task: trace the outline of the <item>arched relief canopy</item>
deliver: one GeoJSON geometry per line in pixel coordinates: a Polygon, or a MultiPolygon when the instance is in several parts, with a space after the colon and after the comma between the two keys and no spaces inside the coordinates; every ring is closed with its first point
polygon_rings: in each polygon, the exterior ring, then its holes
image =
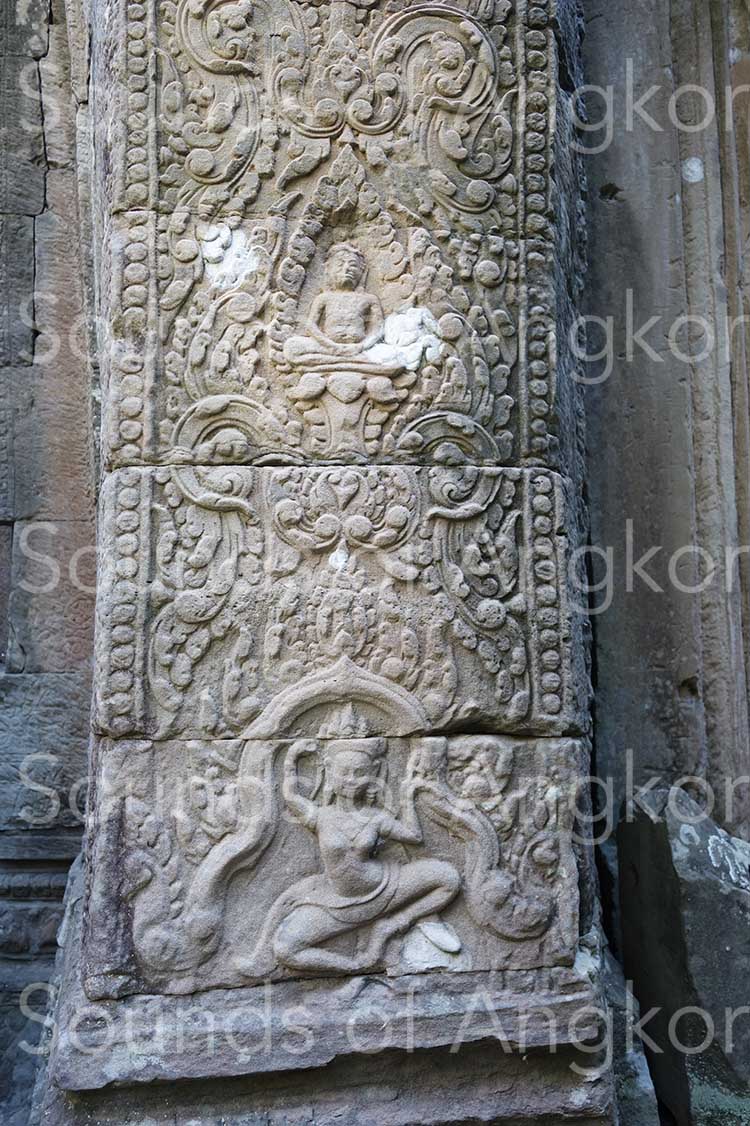
{"type": "MultiPolygon", "coordinates": [[[[320,728],[320,714],[348,705],[357,710],[361,708],[372,734],[386,731],[395,735],[408,735],[429,730],[429,720],[418,700],[399,686],[356,665],[345,655],[324,672],[306,677],[300,683],[281,691],[244,733],[248,739],[280,737],[315,736],[320,728]],[[307,722],[310,713],[317,713],[317,723],[312,725],[307,722]]],[[[330,737],[336,734],[329,728],[330,737]]]]}

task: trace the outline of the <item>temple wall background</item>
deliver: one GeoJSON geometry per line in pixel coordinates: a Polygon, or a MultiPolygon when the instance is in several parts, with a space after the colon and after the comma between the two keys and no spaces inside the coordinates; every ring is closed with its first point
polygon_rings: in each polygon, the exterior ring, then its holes
{"type": "MultiPolygon", "coordinates": [[[[594,642],[595,774],[612,781],[618,809],[645,785],[669,786],[679,780],[710,808],[718,825],[748,840],[748,654],[748,461],[747,270],[748,15],[745,3],[601,4],[585,4],[584,70],[596,89],[585,95],[590,122],[613,120],[610,144],[601,128],[588,134],[586,143],[603,149],[587,158],[589,249],[585,314],[612,320],[609,360],[588,364],[593,384],[586,390],[587,466],[594,579],[603,585],[592,598],[594,642]],[[613,357],[612,377],[600,379],[613,357]],[[602,109],[611,94],[613,114],[602,109]]],[[[739,1004],[736,988],[722,989],[737,967],[733,923],[747,911],[743,895],[731,908],[732,883],[718,879],[706,854],[696,868],[678,872],[679,834],[656,802],[649,815],[625,825],[599,849],[601,887],[608,935],[645,1012],[653,1005],[672,1013],[689,1003],[715,1014],[720,1000],[739,1004]]],[[[746,1114],[746,1044],[732,1055],[702,1059],[702,1081],[678,1053],[648,1055],[665,1122],[741,1122],[746,1114]]],[[[603,331],[592,320],[590,355],[596,355],[603,331]]],[[[666,1045],[664,1024],[656,1039],[666,1045]]]]}
{"type": "MultiPolygon", "coordinates": [[[[635,777],[704,775],[721,795],[725,778],[741,778],[748,764],[746,552],[738,554],[738,578],[726,595],[725,551],[747,542],[745,335],[738,310],[743,300],[744,212],[740,193],[744,164],[737,151],[746,141],[746,105],[736,100],[737,128],[727,131],[725,88],[742,80],[744,58],[726,6],[681,4],[651,9],[653,26],[645,36],[636,5],[587,6],[584,52],[587,81],[614,94],[614,141],[587,161],[589,234],[588,315],[614,318],[613,352],[617,363],[611,378],[593,383],[587,392],[588,466],[593,544],[615,550],[611,599],[603,589],[594,624],[597,656],[596,719],[598,765],[624,785],[625,747],[633,748],[635,777]],[[694,543],[721,566],[721,580],[694,594],[669,582],[669,560],[685,588],[700,587],[705,574],[694,554],[674,554],[694,543]],[[678,105],[686,128],[673,127],[669,99],[689,82],[707,90],[717,106],[714,123],[696,131],[707,110],[703,95],[683,94],[678,105]],[[633,88],[632,105],[645,95],[654,126],[633,112],[631,128],[625,119],[627,88],[633,88]],[[633,562],[656,547],[646,569],[652,583],[626,571],[627,551],[633,562]],[[695,317],[691,338],[675,335],[678,347],[670,348],[669,332],[685,315],[695,317]],[[644,349],[632,338],[654,316],[644,349]],[[715,347],[700,330],[698,315],[713,328],[715,347]],[[626,339],[629,301],[631,333],[626,339]],[[628,549],[627,521],[633,522],[628,549]]],[[[748,829],[747,794],[739,789],[727,824],[745,835],[748,829]]],[[[591,122],[601,120],[603,101],[599,92],[588,95],[591,122]]],[[[602,130],[588,135],[592,148],[605,141],[602,130]]],[[[591,364],[591,381],[601,378],[603,365],[591,364]]]]}
{"type": "Polygon", "coordinates": [[[20,997],[27,986],[30,1007],[38,1012],[52,968],[68,866],[80,850],[93,638],[96,380],[89,360],[85,249],[80,240],[79,186],[85,183],[85,158],[76,142],[80,104],[86,98],[86,70],[72,71],[64,5],[7,3],[0,17],[0,129],[3,135],[0,162],[0,444],[0,822],[0,947],[2,951],[2,1078],[0,1082],[0,1117],[9,1124],[25,1122],[37,1058],[18,1047],[22,1039],[35,1046],[41,1026],[20,1009],[20,997]]]}
{"type": "MultiPolygon", "coordinates": [[[[587,496],[593,546],[613,551],[609,585],[592,594],[595,771],[613,779],[617,805],[628,796],[628,760],[636,784],[694,775],[707,780],[718,795],[715,820],[738,838],[750,833],[747,786],[734,789],[728,811],[725,784],[750,773],[748,714],[748,564],[740,557],[740,578],[726,596],[720,584],[695,593],[673,589],[665,565],[685,544],[698,544],[721,562],[727,548],[749,542],[748,395],[745,333],[726,324],[746,311],[745,254],[750,214],[746,104],[737,101],[738,128],[678,132],[670,125],[667,104],[675,86],[699,82],[726,101],[726,88],[750,81],[750,35],[744,3],[610,4],[584,0],[583,72],[571,64],[570,85],[614,86],[615,128],[611,145],[586,160],[587,289],[579,302],[585,315],[615,318],[613,375],[585,389],[587,496]],[[686,312],[708,313],[718,345],[699,361],[676,359],[664,331],[686,312]],[[617,105],[624,104],[627,57],[634,59],[636,90],[659,86],[647,108],[665,129],[656,131],[637,119],[632,130],[617,129],[617,105]],[[635,347],[631,359],[622,330],[630,298],[634,324],[663,319],[648,337],[654,353],[635,347]],[[627,563],[657,545],[662,549],[648,568],[660,590],[635,577],[626,590],[627,563]]],[[[93,627],[92,548],[98,460],[98,371],[92,339],[97,275],[88,196],[91,170],[86,18],[77,5],[17,9],[5,0],[0,167],[0,283],[5,291],[0,340],[0,646],[0,922],[2,1023],[9,1045],[0,1061],[0,1113],[14,1126],[25,1124],[36,1057],[17,1048],[20,1040],[36,1043],[47,998],[42,988],[30,995],[31,1019],[18,1008],[24,986],[52,979],[55,941],[68,867],[80,849],[80,779],[86,775],[93,627]],[[46,589],[55,572],[35,553],[60,563],[62,584],[46,589]]],[[[628,884],[621,909],[616,840],[611,835],[598,851],[607,938],[630,978],[647,955],[626,916],[644,907],[628,884]]],[[[622,1120],[629,1126],[657,1121],[640,1057],[619,1062],[622,1120]]],[[[679,1065],[654,1070],[662,1095],[692,1114],[679,1065]]],[[[701,584],[693,555],[683,555],[677,568],[685,587],[701,584]]],[[[358,1086],[356,1073],[331,1076],[331,1090],[358,1086]]],[[[641,983],[643,1007],[660,999],[648,975],[641,983]]],[[[193,1097],[175,1088],[181,1115],[190,1115],[193,1097]]],[[[612,963],[611,999],[621,1004],[619,970],[612,963]]],[[[601,101],[588,94],[589,120],[601,117],[601,101]]],[[[686,99],[683,106],[700,121],[702,105],[686,99]]],[[[712,979],[693,986],[711,1000],[712,979]]],[[[718,1064],[713,1076],[722,1092],[727,1078],[718,1064]]],[[[633,857],[645,836],[622,846],[633,857]]],[[[249,1096],[238,1080],[237,1105],[249,1096]]],[[[685,346],[700,353],[699,336],[685,346]]]]}

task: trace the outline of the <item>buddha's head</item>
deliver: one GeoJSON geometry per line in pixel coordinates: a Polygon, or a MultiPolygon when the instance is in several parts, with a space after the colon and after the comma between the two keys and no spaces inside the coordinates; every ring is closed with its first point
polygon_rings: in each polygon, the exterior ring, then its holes
{"type": "Polygon", "coordinates": [[[348,243],[340,243],[333,246],[328,254],[326,265],[326,282],[329,288],[354,291],[362,281],[365,275],[366,265],[364,257],[357,247],[348,243]]]}

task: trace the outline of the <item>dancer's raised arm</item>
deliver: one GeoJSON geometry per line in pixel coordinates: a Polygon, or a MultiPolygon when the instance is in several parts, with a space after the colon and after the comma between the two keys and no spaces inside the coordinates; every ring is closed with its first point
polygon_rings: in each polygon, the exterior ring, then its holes
{"type": "Polygon", "coordinates": [[[318,813],[318,808],[316,804],[301,793],[299,787],[298,763],[300,758],[307,754],[316,754],[318,745],[312,740],[299,740],[293,744],[288,753],[285,761],[282,791],[286,804],[299,821],[309,829],[313,830],[317,827],[318,813]]]}

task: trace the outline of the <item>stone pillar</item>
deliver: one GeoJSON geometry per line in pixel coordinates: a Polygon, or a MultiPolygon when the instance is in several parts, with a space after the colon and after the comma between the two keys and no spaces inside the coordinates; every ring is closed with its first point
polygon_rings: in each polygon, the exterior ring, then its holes
{"type": "Polygon", "coordinates": [[[601,1037],[594,881],[585,821],[589,687],[574,554],[582,538],[578,412],[567,332],[576,308],[579,216],[568,99],[559,86],[556,25],[575,68],[575,25],[571,8],[502,0],[121,3],[96,5],[93,73],[104,457],[87,891],[82,908],[71,912],[44,1122],[121,1122],[134,1112],[150,1121],[245,1122],[256,1111],[268,1122],[611,1122],[609,1071],[580,1046],[601,1037]]]}

